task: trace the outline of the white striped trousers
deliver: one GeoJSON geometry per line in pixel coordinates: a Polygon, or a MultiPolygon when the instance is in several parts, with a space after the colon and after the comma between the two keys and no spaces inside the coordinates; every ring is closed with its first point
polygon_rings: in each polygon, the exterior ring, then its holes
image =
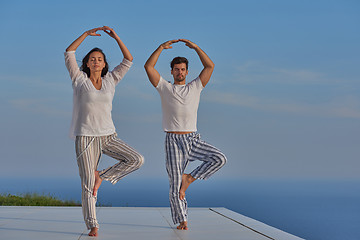
{"type": "Polygon", "coordinates": [[[85,223],[88,229],[95,227],[100,228],[96,218],[96,205],[97,197],[92,195],[95,182],[95,172],[97,169],[102,152],[103,153],[119,161],[118,163],[105,169],[100,172],[100,177],[104,180],[110,181],[113,185],[126,175],[140,168],[144,161],[144,157],[134,149],[118,138],[116,133],[111,135],[98,137],[88,136],[77,136],[75,142],[75,146],[77,158],[77,162],[79,169],[79,174],[81,179],[82,191],[82,207],[85,223]]]}
{"type": "Polygon", "coordinates": [[[220,150],[200,139],[200,134],[197,133],[181,134],[166,133],[165,145],[166,151],[166,168],[168,173],[170,186],[169,195],[172,217],[174,224],[176,224],[187,220],[187,203],[186,199],[180,200],[179,195],[182,179],[185,169],[190,161],[199,160],[203,162],[189,174],[196,179],[207,179],[222,167],[227,161],[226,157],[220,150]]]}

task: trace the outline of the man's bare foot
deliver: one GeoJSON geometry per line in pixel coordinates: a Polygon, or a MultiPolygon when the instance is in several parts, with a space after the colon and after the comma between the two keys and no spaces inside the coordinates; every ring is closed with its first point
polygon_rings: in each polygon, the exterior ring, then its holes
{"type": "Polygon", "coordinates": [[[93,192],[93,196],[96,196],[97,194],[97,192],[102,182],[102,180],[99,175],[99,171],[95,171],[95,182],[93,192]]]}
{"type": "Polygon", "coordinates": [[[183,200],[185,197],[185,192],[191,183],[195,181],[196,179],[189,174],[183,174],[182,177],[182,182],[181,187],[179,192],[179,196],[180,200],[183,200]]]}
{"type": "Polygon", "coordinates": [[[177,229],[180,230],[188,230],[187,223],[187,221],[183,221],[183,223],[182,221],[178,227],[177,225],[177,229]]]}
{"type": "Polygon", "coordinates": [[[98,235],[98,228],[94,227],[92,228],[91,229],[91,230],[88,235],[91,236],[97,237],[98,235]]]}

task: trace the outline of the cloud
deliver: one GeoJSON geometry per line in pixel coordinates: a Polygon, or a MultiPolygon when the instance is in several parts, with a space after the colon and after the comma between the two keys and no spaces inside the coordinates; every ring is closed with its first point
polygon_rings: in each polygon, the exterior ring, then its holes
{"type": "Polygon", "coordinates": [[[144,86],[127,85],[125,85],[116,89],[116,95],[117,93],[119,94],[118,96],[123,98],[130,99],[139,99],[139,100],[147,102],[152,101],[156,101],[158,97],[155,92],[154,89],[150,89],[150,87],[146,86],[147,90],[144,90],[143,87],[144,86]]]}
{"type": "Polygon", "coordinates": [[[320,116],[325,117],[355,118],[360,119],[360,98],[353,96],[348,96],[336,98],[329,102],[320,104],[309,104],[293,102],[286,102],[274,99],[267,99],[249,95],[229,93],[217,91],[212,91],[202,97],[204,101],[249,108],[261,111],[280,112],[304,115],[320,116]]]}
{"type": "Polygon", "coordinates": [[[159,122],[161,123],[162,116],[161,113],[139,113],[129,113],[124,114],[118,113],[114,113],[112,114],[114,121],[118,121],[127,122],[131,124],[136,123],[144,123],[159,124],[159,122]]]}
{"type": "Polygon", "coordinates": [[[265,82],[293,84],[329,84],[340,83],[344,81],[343,79],[340,80],[333,77],[329,77],[326,73],[320,72],[307,69],[295,69],[276,67],[270,65],[266,65],[259,61],[248,61],[235,67],[235,74],[234,78],[239,80],[243,83],[245,82],[248,83],[265,82]]]}
{"type": "Polygon", "coordinates": [[[58,117],[69,118],[71,117],[71,111],[69,110],[61,110],[59,106],[62,106],[59,104],[57,104],[55,100],[51,99],[42,99],[28,98],[25,98],[21,99],[14,99],[9,101],[10,106],[16,109],[33,113],[39,113],[48,116],[58,117]]]}
{"type": "Polygon", "coordinates": [[[274,67],[263,63],[259,61],[247,61],[242,64],[237,66],[230,80],[213,91],[209,91],[202,97],[205,101],[241,107],[248,108],[260,111],[273,112],[281,112],[295,114],[314,116],[349,118],[360,118],[360,97],[357,93],[356,89],[358,82],[350,75],[343,79],[337,78],[335,73],[331,69],[324,73],[307,69],[295,69],[274,67]],[[245,93],[250,90],[248,85],[252,85],[254,93],[245,93]],[[301,88],[297,87],[301,84],[301,88]]]}
{"type": "Polygon", "coordinates": [[[67,93],[72,91],[71,82],[70,77],[61,80],[61,76],[51,76],[50,80],[48,76],[26,76],[14,73],[10,75],[0,75],[0,81],[2,81],[6,84],[5,89],[13,85],[17,85],[18,89],[35,88],[39,88],[45,91],[54,91],[63,93],[67,91],[67,93]],[[54,80],[55,78],[58,79],[58,77],[61,81],[54,80]]]}

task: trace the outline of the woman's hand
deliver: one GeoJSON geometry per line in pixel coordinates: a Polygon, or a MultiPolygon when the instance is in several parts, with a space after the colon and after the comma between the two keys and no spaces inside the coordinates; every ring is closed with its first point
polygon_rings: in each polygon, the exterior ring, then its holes
{"type": "Polygon", "coordinates": [[[104,26],[100,29],[102,30],[106,33],[111,37],[115,39],[118,38],[119,38],[115,31],[111,28],[107,26],[104,26]]]}
{"type": "Polygon", "coordinates": [[[89,30],[85,32],[73,42],[72,42],[66,50],[67,52],[70,51],[76,51],[76,50],[79,46],[84,40],[87,36],[102,36],[96,32],[100,30],[104,30],[103,27],[99,27],[97,28],[96,28],[89,30]]]}
{"type": "Polygon", "coordinates": [[[134,60],[130,52],[120,38],[113,29],[107,26],[103,26],[101,29],[102,30],[106,33],[111,37],[114,38],[117,42],[124,57],[125,58],[130,61],[134,60]]]}
{"type": "Polygon", "coordinates": [[[96,28],[86,31],[86,34],[90,36],[101,36],[101,34],[98,34],[97,31],[102,30],[104,30],[104,27],[100,27],[96,28]]]}

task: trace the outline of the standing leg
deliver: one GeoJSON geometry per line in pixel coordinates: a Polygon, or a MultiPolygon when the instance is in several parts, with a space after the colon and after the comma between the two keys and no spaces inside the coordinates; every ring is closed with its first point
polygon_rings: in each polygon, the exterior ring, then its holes
{"type": "Polygon", "coordinates": [[[179,193],[181,185],[183,173],[186,167],[188,162],[187,157],[186,145],[183,145],[181,140],[178,140],[184,136],[176,136],[173,134],[167,134],[165,143],[166,153],[166,168],[168,173],[170,189],[169,190],[169,197],[172,217],[174,224],[180,223],[181,224],[187,224],[187,203],[186,198],[180,199],[179,193]]]}
{"type": "Polygon", "coordinates": [[[93,193],[94,186],[95,182],[95,171],[97,167],[101,153],[99,141],[99,138],[95,137],[81,136],[77,136],[75,141],[75,145],[77,157],[77,162],[79,169],[79,174],[81,179],[82,193],[82,208],[84,220],[86,225],[88,229],[92,229],[89,235],[93,236],[97,236],[97,231],[99,227],[96,217],[96,205],[97,197],[93,193]]]}
{"type": "Polygon", "coordinates": [[[138,169],[143,165],[144,161],[144,157],[133,148],[118,138],[116,134],[113,135],[102,137],[102,152],[107,155],[119,161],[119,162],[112,166],[99,172],[99,175],[101,179],[109,181],[113,184],[117,183],[120,179],[124,177],[130,173],[138,169]]]}

